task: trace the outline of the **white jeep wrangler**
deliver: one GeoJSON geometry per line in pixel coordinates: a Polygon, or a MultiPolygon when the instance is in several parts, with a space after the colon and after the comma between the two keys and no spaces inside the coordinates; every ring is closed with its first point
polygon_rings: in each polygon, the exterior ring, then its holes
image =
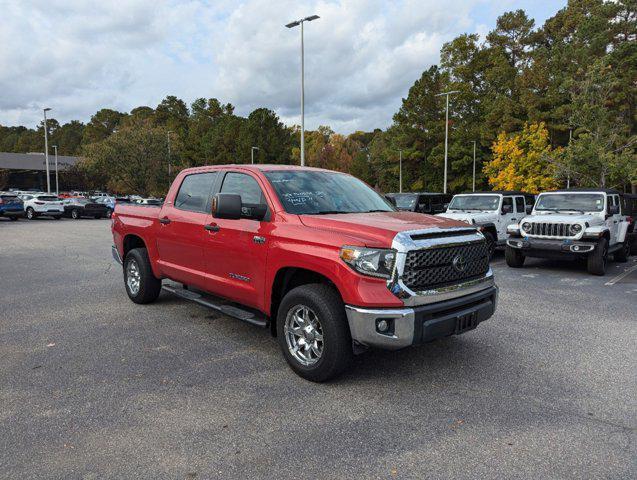
{"type": "Polygon", "coordinates": [[[586,258],[589,273],[596,275],[605,275],[609,253],[614,256],[615,261],[626,262],[630,253],[630,241],[628,237],[629,219],[624,215],[620,191],[613,190],[591,189],[589,190],[565,190],[541,193],[538,197],[531,215],[508,227],[509,236],[506,248],[506,262],[510,267],[519,268],[523,266],[526,257],[557,258],[586,258]]]}
{"type": "Polygon", "coordinates": [[[465,222],[475,226],[483,233],[489,246],[490,256],[498,246],[505,246],[508,235],[507,226],[519,220],[532,210],[534,199],[533,195],[517,191],[495,191],[491,192],[480,192],[454,195],[445,212],[437,215],[465,222]]]}

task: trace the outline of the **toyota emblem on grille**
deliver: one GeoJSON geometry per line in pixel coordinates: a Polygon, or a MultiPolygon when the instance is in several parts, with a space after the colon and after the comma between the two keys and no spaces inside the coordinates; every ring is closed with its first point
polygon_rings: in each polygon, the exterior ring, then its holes
{"type": "Polygon", "coordinates": [[[466,269],[467,265],[466,260],[463,256],[459,254],[454,257],[452,261],[452,264],[455,270],[459,272],[464,272],[466,269]]]}

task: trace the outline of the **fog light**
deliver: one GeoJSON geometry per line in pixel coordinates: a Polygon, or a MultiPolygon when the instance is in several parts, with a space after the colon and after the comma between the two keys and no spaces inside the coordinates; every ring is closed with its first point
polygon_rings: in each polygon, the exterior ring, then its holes
{"type": "Polygon", "coordinates": [[[573,246],[573,251],[579,251],[579,247],[580,246],[577,245],[573,246]]]}
{"type": "Polygon", "coordinates": [[[386,332],[389,328],[389,323],[385,320],[384,319],[377,322],[377,330],[380,332],[386,332]]]}

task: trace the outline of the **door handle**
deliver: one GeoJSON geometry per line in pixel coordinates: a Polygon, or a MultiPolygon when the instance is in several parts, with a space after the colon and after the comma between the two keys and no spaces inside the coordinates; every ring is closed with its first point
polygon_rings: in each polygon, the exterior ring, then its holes
{"type": "Polygon", "coordinates": [[[511,221],[517,221],[517,219],[516,218],[512,218],[511,221]]]}
{"type": "Polygon", "coordinates": [[[264,244],[266,240],[265,237],[260,236],[256,235],[254,236],[253,237],[253,242],[257,244],[264,244]]]}
{"type": "Polygon", "coordinates": [[[208,224],[204,226],[204,228],[205,230],[214,232],[218,232],[220,229],[219,225],[215,224],[208,224]]]}
{"type": "Polygon", "coordinates": [[[161,218],[160,217],[159,221],[162,225],[166,225],[171,223],[171,220],[169,218],[165,217],[161,218]]]}

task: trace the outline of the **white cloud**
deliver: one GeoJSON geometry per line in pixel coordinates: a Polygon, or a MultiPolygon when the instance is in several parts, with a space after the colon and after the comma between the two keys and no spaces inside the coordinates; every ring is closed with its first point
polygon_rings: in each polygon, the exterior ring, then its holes
{"type": "Polygon", "coordinates": [[[240,114],[248,114],[252,109],[263,106],[275,109],[286,123],[298,123],[300,95],[300,31],[283,27],[287,22],[315,12],[322,18],[306,25],[306,124],[309,129],[322,124],[343,132],[387,126],[409,88],[425,69],[437,61],[442,43],[465,31],[475,31],[474,9],[490,2],[483,0],[399,0],[392,2],[377,0],[285,0],[207,1],[131,0],[92,2],[76,0],[38,1],[0,0],[0,123],[35,125],[41,119],[41,106],[52,106],[54,117],[64,122],[73,119],[87,120],[98,108],[106,107],[127,111],[139,105],[154,106],[171,93],[189,102],[202,95],[233,103],[240,114]]]}

